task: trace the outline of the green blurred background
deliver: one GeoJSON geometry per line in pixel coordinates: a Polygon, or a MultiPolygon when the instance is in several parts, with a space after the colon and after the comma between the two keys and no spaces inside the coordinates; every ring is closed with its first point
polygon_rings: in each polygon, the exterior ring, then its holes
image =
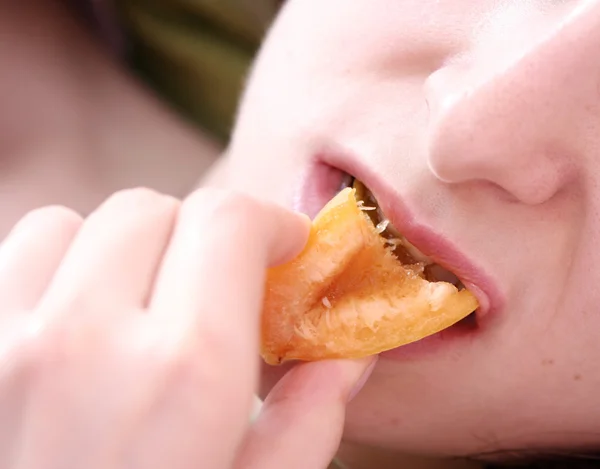
{"type": "Polygon", "coordinates": [[[236,108],[250,64],[258,49],[264,35],[282,3],[280,0],[119,0],[119,12],[121,25],[126,33],[128,58],[139,75],[164,97],[184,116],[225,142],[229,137],[236,108]]]}

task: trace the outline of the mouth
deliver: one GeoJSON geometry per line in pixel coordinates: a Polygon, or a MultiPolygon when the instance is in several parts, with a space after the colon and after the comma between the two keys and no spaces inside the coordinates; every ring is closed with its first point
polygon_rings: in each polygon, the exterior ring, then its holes
{"type": "MultiPolygon", "coordinates": [[[[355,188],[360,209],[366,213],[380,234],[385,240],[390,250],[403,265],[419,266],[422,276],[430,282],[445,282],[453,284],[459,291],[465,289],[463,282],[455,273],[439,264],[431,257],[425,254],[395,227],[383,210],[372,192],[365,184],[354,177],[345,174],[339,190],[349,187],[355,188]]],[[[477,309],[452,327],[473,328],[477,326],[477,309]]]]}
{"type": "MultiPolygon", "coordinates": [[[[440,338],[468,335],[496,316],[495,312],[503,307],[504,298],[493,279],[469,259],[450,241],[427,226],[417,222],[411,211],[393,188],[386,184],[384,180],[346,152],[330,152],[320,155],[301,180],[300,191],[295,201],[295,208],[313,218],[338,192],[348,187],[355,188],[357,197],[362,203],[362,209],[371,219],[399,261],[406,265],[421,264],[422,274],[428,281],[443,281],[453,284],[458,290],[467,289],[476,297],[479,307],[465,318],[449,328],[433,335],[440,338]]],[[[429,337],[418,342],[430,342],[429,337]]],[[[399,349],[411,349],[410,344],[399,349]]]]}

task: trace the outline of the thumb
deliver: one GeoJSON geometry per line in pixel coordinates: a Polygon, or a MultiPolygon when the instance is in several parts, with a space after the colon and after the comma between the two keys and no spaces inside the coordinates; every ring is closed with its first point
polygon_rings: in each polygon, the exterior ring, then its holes
{"type": "Polygon", "coordinates": [[[262,410],[247,436],[239,454],[236,469],[279,469],[283,466],[287,469],[326,468],[334,457],[338,449],[343,431],[346,405],[364,384],[370,375],[376,361],[375,356],[366,359],[356,360],[332,360],[299,364],[287,373],[277,384],[265,400],[262,410]]]}

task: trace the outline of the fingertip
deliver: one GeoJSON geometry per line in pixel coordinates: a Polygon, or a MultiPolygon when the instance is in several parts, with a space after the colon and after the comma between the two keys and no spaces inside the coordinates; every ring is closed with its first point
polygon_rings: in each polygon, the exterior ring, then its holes
{"type": "Polygon", "coordinates": [[[281,209],[286,213],[281,213],[285,218],[282,232],[276,234],[275,245],[279,248],[271,260],[270,265],[276,266],[290,261],[299,255],[305,247],[308,240],[311,229],[312,223],[308,216],[299,212],[292,212],[285,209],[281,209]],[[283,236],[285,243],[280,242],[283,236]]]}
{"type": "Polygon", "coordinates": [[[293,225],[292,229],[295,235],[297,241],[296,246],[296,254],[298,254],[304,247],[308,239],[311,229],[312,225],[312,221],[306,214],[299,212],[290,212],[293,225]]]}
{"type": "Polygon", "coordinates": [[[376,365],[377,356],[358,359],[340,359],[301,363],[297,364],[281,378],[266,397],[265,402],[271,405],[283,401],[308,399],[312,401],[327,400],[327,401],[336,400],[346,403],[353,399],[364,386],[376,365]]]}
{"type": "Polygon", "coordinates": [[[359,360],[355,363],[356,369],[353,371],[357,374],[354,375],[359,377],[355,379],[355,380],[348,394],[347,402],[351,402],[362,389],[367,382],[371,375],[376,365],[378,360],[378,356],[374,356],[363,359],[359,360]]]}
{"type": "Polygon", "coordinates": [[[310,230],[311,224],[312,226],[312,221],[310,217],[306,214],[301,212],[293,212],[300,220],[301,223],[305,225],[306,230],[310,230]]]}

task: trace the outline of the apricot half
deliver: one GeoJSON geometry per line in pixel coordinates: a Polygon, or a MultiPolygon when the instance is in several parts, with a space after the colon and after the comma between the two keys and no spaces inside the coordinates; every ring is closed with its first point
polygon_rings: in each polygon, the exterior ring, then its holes
{"type": "Polygon", "coordinates": [[[269,364],[278,364],[291,360],[312,361],[332,358],[359,358],[372,355],[416,341],[449,327],[473,312],[478,306],[475,296],[466,289],[460,290],[452,283],[426,280],[422,263],[402,264],[357,200],[355,188],[346,188],[328,203],[314,220],[307,244],[301,254],[288,263],[268,269],[262,316],[261,356],[269,364]]]}

